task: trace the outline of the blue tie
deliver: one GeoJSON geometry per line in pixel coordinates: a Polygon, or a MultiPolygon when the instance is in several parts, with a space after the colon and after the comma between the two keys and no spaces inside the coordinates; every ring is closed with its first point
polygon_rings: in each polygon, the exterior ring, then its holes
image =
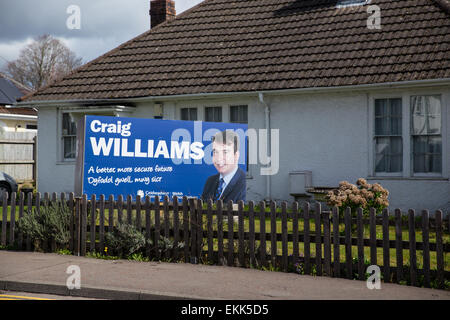
{"type": "Polygon", "coordinates": [[[223,178],[221,178],[219,182],[219,185],[214,196],[214,199],[213,200],[215,201],[219,199],[221,194],[222,194],[223,188],[225,182],[223,178]]]}

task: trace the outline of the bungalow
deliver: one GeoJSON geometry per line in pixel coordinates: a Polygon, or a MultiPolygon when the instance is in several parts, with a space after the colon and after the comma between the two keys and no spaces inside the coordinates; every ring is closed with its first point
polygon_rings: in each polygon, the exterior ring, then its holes
{"type": "Polygon", "coordinates": [[[269,199],[290,201],[310,196],[312,192],[335,187],[343,180],[353,182],[362,177],[373,183],[377,182],[390,191],[390,206],[405,209],[450,209],[450,5],[448,0],[240,0],[236,1],[208,0],[175,17],[173,0],[152,0],[151,5],[151,21],[165,21],[83,66],[61,80],[24,98],[18,106],[32,106],[38,109],[39,149],[38,187],[40,192],[69,192],[74,190],[74,174],[76,150],[76,119],[86,114],[248,123],[249,128],[279,130],[279,169],[276,175],[260,175],[261,165],[250,165],[247,175],[247,200],[269,199]]]}

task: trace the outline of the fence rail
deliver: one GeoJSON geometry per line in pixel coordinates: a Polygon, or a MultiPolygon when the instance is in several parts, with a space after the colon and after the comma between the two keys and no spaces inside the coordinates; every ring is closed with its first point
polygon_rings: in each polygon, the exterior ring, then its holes
{"type": "MultiPolygon", "coordinates": [[[[64,201],[71,210],[70,237],[68,248],[75,254],[84,256],[88,252],[104,252],[107,234],[113,232],[120,222],[132,223],[154,244],[165,238],[173,244],[169,250],[160,250],[157,245],[148,245],[144,253],[151,259],[181,259],[188,263],[205,263],[244,267],[273,268],[286,272],[290,271],[335,277],[366,279],[366,270],[369,265],[379,265],[385,282],[406,283],[415,286],[431,287],[433,281],[440,288],[444,288],[450,277],[447,254],[450,250],[449,231],[450,215],[445,216],[439,209],[432,217],[427,209],[416,215],[415,211],[402,212],[398,209],[391,211],[387,209],[378,215],[373,208],[365,217],[362,208],[353,213],[348,207],[342,215],[336,207],[329,211],[323,210],[320,204],[299,203],[255,203],[251,201],[246,205],[241,201],[237,204],[207,201],[176,197],[172,199],[155,197],[153,202],[148,196],[144,199],[119,196],[117,200],[110,196],[75,197],[73,193],[51,194],[13,194],[9,200],[5,194],[2,204],[1,225],[1,242],[2,246],[13,245],[22,250],[33,250],[33,245],[28,237],[24,239],[16,230],[17,219],[56,201],[64,201]]],[[[55,243],[47,243],[47,247],[55,248],[55,243]]]]}

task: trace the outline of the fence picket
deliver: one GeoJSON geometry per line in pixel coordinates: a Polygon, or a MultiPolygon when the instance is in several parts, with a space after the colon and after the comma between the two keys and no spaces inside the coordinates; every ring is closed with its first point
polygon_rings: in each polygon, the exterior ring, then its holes
{"type": "Polygon", "coordinates": [[[179,207],[178,198],[177,196],[173,196],[173,216],[174,236],[174,244],[173,257],[176,261],[179,257],[179,248],[178,248],[180,240],[179,221],[179,207]]]}
{"type": "Polygon", "coordinates": [[[254,267],[256,266],[255,245],[255,221],[254,202],[250,201],[248,205],[249,207],[249,255],[249,259],[250,267],[254,267]]]}
{"type": "Polygon", "coordinates": [[[316,264],[316,272],[318,276],[322,276],[322,251],[321,230],[321,213],[322,215],[321,205],[318,201],[315,205],[315,252],[316,258],[315,256],[316,264]]]}
{"type": "Polygon", "coordinates": [[[352,230],[351,219],[351,210],[348,206],[345,211],[345,243],[346,265],[346,275],[347,279],[352,279],[352,267],[353,269],[352,260],[352,251],[351,234],[352,230]]]}
{"type": "Polygon", "coordinates": [[[305,274],[311,274],[310,250],[310,204],[308,203],[304,203],[303,209],[304,217],[304,257],[305,261],[304,264],[305,274]]]}
{"type": "Polygon", "coordinates": [[[369,218],[370,222],[369,221],[370,227],[370,257],[371,265],[377,265],[377,255],[376,234],[376,212],[375,208],[370,208],[369,214],[369,218]]]}
{"type": "Polygon", "coordinates": [[[127,223],[131,225],[133,223],[132,211],[132,197],[133,196],[129,195],[127,197],[127,204],[126,202],[127,208],[126,207],[127,216],[127,223]]]}
{"type": "MultiPolygon", "coordinates": [[[[70,193],[69,194],[69,199],[68,206],[71,213],[70,218],[70,224],[69,231],[70,235],[69,246],[69,251],[74,252],[76,247],[75,240],[76,239],[75,232],[75,206],[74,193],[72,192],[70,193]]],[[[23,196],[21,201],[20,199],[20,204],[22,208],[21,212],[22,210],[23,212],[23,196]]]]}
{"type": "Polygon", "coordinates": [[[101,194],[99,198],[99,249],[101,253],[103,253],[105,249],[105,195],[101,194]]]}
{"type": "Polygon", "coordinates": [[[408,211],[409,219],[409,247],[410,253],[409,251],[410,261],[410,273],[411,285],[413,286],[417,286],[417,267],[416,248],[415,217],[415,211],[411,209],[408,211]]]}
{"type": "Polygon", "coordinates": [[[136,195],[136,218],[135,225],[137,229],[137,230],[141,231],[141,207],[142,203],[141,201],[141,197],[140,195],[136,195]]]}
{"type": "Polygon", "coordinates": [[[442,240],[443,235],[442,212],[441,210],[437,210],[435,214],[436,232],[436,254],[437,272],[437,276],[438,288],[443,289],[444,289],[444,261],[443,242],[443,238],[442,240]]]}
{"type": "Polygon", "coordinates": [[[213,215],[212,211],[213,203],[212,199],[207,200],[207,233],[208,253],[208,259],[209,263],[213,263],[214,262],[213,255],[214,250],[213,245],[213,215]]]}
{"type": "Polygon", "coordinates": [[[16,192],[13,192],[11,195],[11,200],[10,219],[10,227],[9,242],[11,245],[14,244],[14,233],[15,227],[16,203],[16,192]]]}
{"type": "Polygon", "coordinates": [[[338,207],[334,207],[332,208],[333,224],[333,273],[334,277],[340,277],[340,250],[339,217],[339,211],[338,207]]]}
{"type": "Polygon", "coordinates": [[[324,271],[328,277],[332,275],[331,270],[331,246],[330,217],[329,212],[325,212],[321,215],[323,215],[323,219],[324,239],[324,271]]]}
{"type": "Polygon", "coordinates": [[[189,203],[190,211],[189,209],[190,223],[191,238],[190,249],[191,249],[190,254],[190,263],[194,263],[194,264],[198,263],[197,256],[197,229],[196,204],[194,199],[189,199],[189,203]]]}
{"type": "Polygon", "coordinates": [[[282,202],[281,232],[282,238],[282,270],[285,272],[289,271],[288,270],[288,246],[287,237],[288,233],[287,228],[287,204],[284,200],[284,202],[282,202]]]}
{"type": "Polygon", "coordinates": [[[423,262],[424,282],[424,287],[429,288],[430,288],[430,261],[429,238],[429,211],[427,210],[423,210],[422,213],[422,234],[423,252],[422,250],[423,256],[423,262]]]}
{"type": "Polygon", "coordinates": [[[152,256],[151,255],[151,245],[149,240],[151,240],[151,206],[150,197],[148,194],[145,198],[145,235],[147,240],[146,252],[148,257],[152,256]]]}
{"type": "Polygon", "coordinates": [[[266,214],[265,209],[265,202],[261,200],[260,205],[260,228],[259,239],[260,243],[259,250],[260,262],[261,266],[267,267],[266,250],[266,229],[265,218],[266,214]]]}
{"type": "MultiPolygon", "coordinates": [[[[165,195],[164,198],[163,202],[163,206],[164,226],[164,237],[168,239],[169,239],[170,235],[169,229],[170,227],[169,223],[170,223],[169,203],[169,199],[167,195],[165,195]]],[[[165,256],[168,258],[168,255],[165,256]]],[[[167,254],[169,253],[167,252],[166,252],[167,254]]]]}
{"type": "Polygon", "coordinates": [[[119,224],[122,223],[123,209],[123,195],[119,195],[118,198],[117,206],[118,218],[118,222],[119,224]]]}
{"type": "Polygon", "coordinates": [[[109,197],[108,204],[108,226],[107,231],[108,233],[112,233],[114,229],[114,195],[111,194],[109,197]]]}
{"type": "Polygon", "coordinates": [[[8,217],[7,213],[8,205],[8,193],[6,192],[3,193],[2,202],[3,205],[2,210],[2,216],[3,214],[2,223],[1,245],[5,246],[7,245],[7,227],[8,217]]]}
{"type": "MultiPolygon", "coordinates": [[[[27,194],[27,209],[26,214],[29,215],[32,213],[32,194],[31,192],[27,194]]],[[[31,250],[31,239],[29,235],[28,235],[26,239],[26,250],[29,251],[31,250]]]]}
{"type": "Polygon", "coordinates": [[[357,231],[358,263],[358,276],[359,280],[365,280],[364,259],[364,247],[363,240],[364,236],[363,221],[362,222],[363,216],[363,209],[358,207],[357,212],[357,231]]]}
{"type": "Polygon", "coordinates": [[[91,198],[91,211],[90,230],[90,252],[92,253],[96,250],[95,246],[96,242],[96,195],[92,193],[91,198]]]}
{"type": "Polygon", "coordinates": [[[201,258],[202,260],[203,250],[203,203],[202,199],[198,199],[197,202],[197,208],[196,212],[197,216],[196,222],[197,220],[197,228],[196,232],[197,236],[197,249],[196,256],[198,260],[196,261],[200,261],[201,258]]]}
{"type": "Polygon", "coordinates": [[[245,254],[244,249],[245,251],[244,244],[244,218],[243,213],[244,203],[241,199],[241,201],[238,201],[238,244],[239,242],[238,251],[238,255],[239,263],[240,267],[244,267],[246,266],[245,259],[245,254]]]}
{"type": "Polygon", "coordinates": [[[298,220],[299,216],[298,209],[298,203],[296,200],[292,205],[292,222],[293,234],[292,240],[293,254],[293,262],[294,266],[297,262],[298,264],[299,256],[299,229],[298,220]]]}
{"type": "Polygon", "coordinates": [[[400,209],[395,209],[395,223],[396,245],[396,282],[399,283],[402,279],[403,281],[403,257],[402,236],[402,231],[401,227],[402,223],[401,218],[402,220],[402,215],[400,209]]]}
{"type": "Polygon", "coordinates": [[[224,257],[223,252],[224,242],[223,237],[224,239],[223,226],[223,201],[219,199],[216,203],[217,210],[217,214],[216,218],[217,222],[217,230],[218,240],[217,238],[218,246],[218,264],[223,266],[224,262],[224,257]]]}
{"type": "Polygon", "coordinates": [[[88,211],[87,204],[87,195],[83,194],[82,198],[81,209],[81,218],[80,243],[80,255],[85,257],[86,253],[86,247],[87,219],[87,209],[88,211]]]}
{"type": "Polygon", "coordinates": [[[271,201],[270,206],[270,217],[271,225],[270,229],[271,249],[271,266],[274,267],[276,266],[277,248],[277,240],[276,219],[276,203],[275,201],[271,201]]]}
{"type": "Polygon", "coordinates": [[[159,246],[158,246],[160,238],[161,233],[160,230],[160,199],[158,195],[156,195],[154,199],[154,223],[155,229],[153,242],[154,252],[156,259],[160,258],[159,246]]]}
{"type": "Polygon", "coordinates": [[[182,205],[183,203],[183,229],[184,249],[184,259],[186,263],[189,262],[189,227],[188,206],[188,200],[186,196],[183,196],[182,205]]]}
{"type": "Polygon", "coordinates": [[[228,231],[227,229],[228,235],[228,248],[227,265],[229,266],[233,266],[234,264],[234,228],[233,207],[233,201],[230,200],[228,203],[227,209],[228,227],[228,231]]]}
{"type": "Polygon", "coordinates": [[[384,282],[390,282],[390,254],[389,249],[390,251],[389,240],[389,213],[388,209],[384,209],[382,213],[383,214],[382,219],[383,241],[383,260],[384,282]]]}

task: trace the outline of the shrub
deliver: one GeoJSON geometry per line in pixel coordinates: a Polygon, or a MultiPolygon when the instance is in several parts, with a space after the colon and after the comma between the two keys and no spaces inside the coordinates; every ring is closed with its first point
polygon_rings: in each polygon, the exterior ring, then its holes
{"type": "Polygon", "coordinates": [[[119,223],[112,233],[107,233],[105,238],[106,242],[106,246],[114,253],[122,257],[127,257],[133,254],[138,252],[145,247],[148,242],[145,238],[144,234],[138,230],[133,224],[123,223],[119,223]]]}
{"type": "Polygon", "coordinates": [[[368,215],[371,207],[375,208],[377,213],[381,213],[383,209],[389,205],[388,198],[389,192],[378,183],[368,184],[366,180],[360,177],[355,185],[345,181],[340,182],[339,188],[328,192],[326,197],[328,206],[338,206],[341,215],[348,206],[352,209],[352,212],[356,212],[357,208],[362,207],[364,215],[368,215]]]}
{"type": "Polygon", "coordinates": [[[70,239],[70,233],[69,229],[70,223],[70,218],[72,213],[66,204],[59,201],[48,204],[48,206],[41,206],[39,212],[35,209],[33,209],[32,213],[21,218],[17,224],[17,231],[22,233],[26,236],[29,236],[31,240],[35,243],[35,250],[39,250],[44,241],[55,241],[59,248],[66,248],[70,239]]]}

